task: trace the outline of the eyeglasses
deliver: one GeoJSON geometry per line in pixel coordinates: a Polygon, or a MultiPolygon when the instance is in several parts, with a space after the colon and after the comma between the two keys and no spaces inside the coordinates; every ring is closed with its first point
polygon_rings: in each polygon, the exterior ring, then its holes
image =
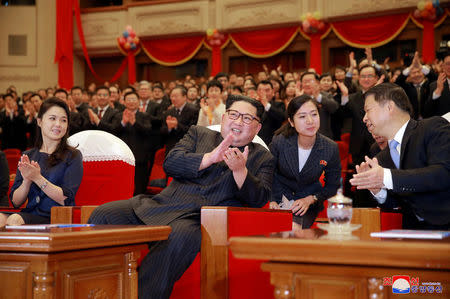
{"type": "Polygon", "coordinates": [[[238,111],[230,109],[226,110],[226,111],[228,115],[229,119],[234,120],[238,120],[242,115],[242,121],[246,124],[251,124],[253,120],[257,120],[259,122],[261,121],[256,117],[246,113],[244,114],[238,112],[238,111]]]}
{"type": "Polygon", "coordinates": [[[365,79],[367,78],[368,79],[374,78],[376,76],[371,74],[370,74],[368,75],[360,75],[360,78],[365,79]]]}

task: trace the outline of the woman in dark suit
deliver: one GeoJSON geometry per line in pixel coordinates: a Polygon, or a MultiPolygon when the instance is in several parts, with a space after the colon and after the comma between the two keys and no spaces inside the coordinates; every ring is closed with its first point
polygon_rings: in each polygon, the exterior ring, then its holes
{"type": "Polygon", "coordinates": [[[320,125],[320,119],[318,109],[318,103],[308,95],[302,95],[291,100],[287,108],[288,122],[277,131],[270,146],[270,150],[274,156],[277,164],[273,179],[271,208],[279,208],[283,195],[289,200],[294,200],[291,209],[294,214],[294,222],[308,229],[313,223],[317,215],[323,208],[323,201],[336,194],[340,184],[341,167],[338,147],[336,143],[318,132],[320,125]],[[325,184],[323,188],[319,180],[323,172],[325,184]]]}

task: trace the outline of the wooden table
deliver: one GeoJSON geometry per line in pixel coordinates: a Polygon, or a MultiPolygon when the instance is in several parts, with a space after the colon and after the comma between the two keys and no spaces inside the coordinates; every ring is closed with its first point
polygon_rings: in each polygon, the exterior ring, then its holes
{"type": "Polygon", "coordinates": [[[50,298],[54,299],[89,298],[133,298],[137,298],[137,262],[141,251],[147,249],[147,242],[166,239],[172,229],[168,226],[111,226],[76,227],[72,228],[52,228],[44,230],[21,230],[1,229],[0,234],[0,298],[50,298]]]}
{"type": "Polygon", "coordinates": [[[249,259],[264,259],[270,261],[262,264],[262,270],[271,272],[271,284],[275,286],[274,298],[331,298],[335,299],[388,298],[450,298],[450,238],[436,241],[422,240],[401,240],[364,237],[353,240],[333,240],[323,239],[325,233],[318,229],[298,231],[297,233],[282,233],[266,236],[234,237],[230,239],[230,248],[235,257],[249,259]],[[413,293],[402,295],[392,294],[392,287],[388,285],[394,275],[407,275],[411,278],[419,278],[419,285],[428,282],[440,282],[442,287],[442,293],[413,293]]]}

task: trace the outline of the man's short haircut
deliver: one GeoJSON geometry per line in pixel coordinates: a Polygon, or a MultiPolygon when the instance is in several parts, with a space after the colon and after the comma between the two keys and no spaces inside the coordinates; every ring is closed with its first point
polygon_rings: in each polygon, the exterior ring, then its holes
{"type": "Polygon", "coordinates": [[[336,65],[335,68],[335,72],[337,70],[341,70],[345,72],[346,72],[346,68],[344,66],[340,65],[336,65]]]}
{"type": "Polygon", "coordinates": [[[365,64],[361,66],[358,70],[358,71],[360,74],[362,70],[366,68],[372,68],[374,71],[376,76],[379,76],[379,72],[378,71],[373,65],[365,64]]]}
{"type": "Polygon", "coordinates": [[[319,81],[326,77],[331,77],[332,80],[334,80],[333,76],[328,72],[325,73],[324,73],[319,77],[319,81]]]}
{"type": "Polygon", "coordinates": [[[228,81],[229,77],[229,75],[227,73],[223,72],[220,72],[218,73],[214,76],[214,80],[218,80],[218,78],[225,77],[226,77],[228,81]]]}
{"type": "Polygon", "coordinates": [[[364,96],[366,100],[369,95],[374,95],[374,100],[379,103],[383,103],[392,100],[399,109],[412,115],[413,109],[411,104],[406,93],[405,93],[404,89],[395,84],[391,83],[383,83],[370,88],[364,96]]]}
{"type": "Polygon", "coordinates": [[[124,102],[128,96],[133,94],[136,95],[136,96],[139,101],[139,96],[136,91],[131,91],[127,92],[124,96],[124,102]]]}
{"type": "Polygon", "coordinates": [[[81,90],[79,91],[83,92],[83,88],[79,86],[73,86],[71,89],[71,93],[75,90],[81,90]]]}
{"type": "Polygon", "coordinates": [[[129,85],[125,87],[124,90],[129,89],[130,89],[135,92],[136,92],[136,90],[133,86],[129,85]]]}
{"type": "MultiPolygon", "coordinates": [[[[120,93],[120,88],[114,85],[113,85],[108,88],[110,91],[110,88],[116,88],[117,92],[120,93]]],[[[98,91],[98,88],[97,89],[98,91]]]]}
{"type": "Polygon", "coordinates": [[[42,102],[42,100],[43,100],[41,95],[40,95],[37,93],[32,93],[29,99],[34,98],[32,97],[38,96],[42,102]]]}
{"type": "Polygon", "coordinates": [[[4,96],[4,98],[9,97],[13,98],[14,100],[14,97],[12,93],[10,92],[6,93],[4,96]]]}
{"type": "Polygon", "coordinates": [[[241,86],[235,86],[237,85],[233,86],[232,85],[232,90],[236,90],[240,92],[241,93],[243,93],[243,90],[241,86]]]}
{"type": "Polygon", "coordinates": [[[218,87],[222,93],[223,89],[223,85],[218,81],[214,79],[210,81],[207,84],[207,91],[212,87],[218,87]]]}
{"type": "Polygon", "coordinates": [[[319,75],[318,77],[317,73],[308,71],[306,72],[305,72],[301,75],[300,80],[301,81],[302,81],[304,76],[309,75],[314,75],[312,76],[316,79],[315,80],[319,81],[319,75]]]}
{"type": "Polygon", "coordinates": [[[56,95],[58,93],[63,93],[67,96],[65,97],[68,97],[68,92],[64,89],[60,88],[60,89],[55,90],[54,95],[56,95]]]}
{"type": "MultiPolygon", "coordinates": [[[[99,86],[96,88],[96,89],[95,93],[99,92],[97,91],[104,89],[102,90],[107,90],[108,94],[109,95],[110,95],[110,91],[108,87],[103,85],[99,86]]],[[[110,86],[113,87],[115,86],[110,86]]]]}
{"type": "Polygon", "coordinates": [[[156,89],[161,89],[159,90],[164,91],[164,87],[163,89],[162,85],[158,84],[154,84],[152,88],[152,92],[153,91],[156,89]]]}
{"type": "Polygon", "coordinates": [[[199,91],[199,87],[197,85],[193,85],[191,86],[187,89],[188,91],[193,88],[197,90],[198,93],[199,91]]]}
{"type": "Polygon", "coordinates": [[[226,108],[228,111],[234,102],[236,102],[243,101],[248,103],[255,107],[257,110],[256,115],[259,119],[261,121],[264,111],[264,106],[258,101],[249,97],[241,95],[229,95],[226,102],[226,108]]]}
{"type": "Polygon", "coordinates": [[[184,97],[185,96],[187,95],[187,89],[182,85],[177,85],[171,90],[170,95],[174,90],[179,89],[184,97]]]}
{"type": "Polygon", "coordinates": [[[256,87],[258,88],[260,85],[270,85],[270,86],[273,90],[273,84],[268,80],[263,80],[259,82],[258,83],[256,87]]]}

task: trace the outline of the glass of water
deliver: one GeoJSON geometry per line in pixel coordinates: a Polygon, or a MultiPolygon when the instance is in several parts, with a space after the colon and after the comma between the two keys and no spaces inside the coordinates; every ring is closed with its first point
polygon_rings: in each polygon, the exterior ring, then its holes
{"type": "Polygon", "coordinates": [[[330,226],[349,226],[352,218],[352,200],[349,198],[344,196],[339,190],[337,195],[329,199],[328,200],[327,216],[328,216],[330,226]]]}

